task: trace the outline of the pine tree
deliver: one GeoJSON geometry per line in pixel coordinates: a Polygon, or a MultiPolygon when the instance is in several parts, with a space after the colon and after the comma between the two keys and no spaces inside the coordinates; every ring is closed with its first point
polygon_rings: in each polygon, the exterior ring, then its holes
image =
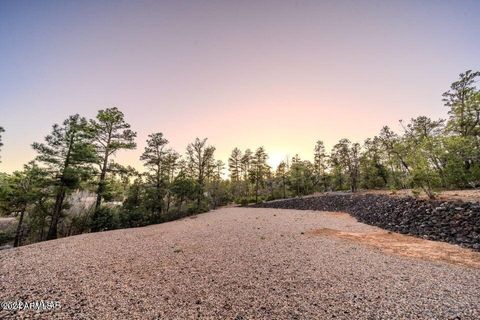
{"type": "Polygon", "coordinates": [[[228,160],[230,175],[232,182],[237,182],[239,181],[241,177],[240,178],[242,167],[242,162],[241,164],[242,158],[242,153],[240,149],[236,148],[235,147],[232,151],[231,155],[228,160]]]}
{"type": "Polygon", "coordinates": [[[172,149],[169,149],[165,152],[163,164],[165,175],[164,179],[166,184],[167,192],[167,201],[165,210],[168,214],[171,205],[172,197],[171,187],[175,179],[175,175],[181,165],[181,158],[180,154],[172,149]]]}
{"type": "Polygon", "coordinates": [[[45,143],[35,143],[31,146],[39,153],[37,160],[47,165],[55,180],[56,197],[47,239],[55,239],[57,236],[57,226],[60,219],[64,204],[65,197],[68,192],[76,188],[79,182],[82,177],[88,177],[92,172],[91,164],[96,160],[95,154],[91,142],[92,137],[91,133],[88,129],[86,120],[77,114],[70,117],[63,122],[63,126],[56,124],[53,127],[52,133],[45,138],[45,143]]]}
{"type": "Polygon", "coordinates": [[[460,79],[452,84],[449,90],[443,94],[443,100],[446,106],[450,108],[449,112],[450,118],[448,122],[448,126],[449,130],[464,137],[471,136],[477,136],[480,132],[480,92],[475,86],[476,77],[480,77],[480,72],[473,72],[469,70],[460,74],[460,79]]]}
{"type": "Polygon", "coordinates": [[[264,148],[265,147],[259,147],[255,152],[252,158],[251,163],[250,171],[249,175],[252,182],[255,186],[255,200],[258,204],[258,199],[260,188],[264,184],[266,175],[269,168],[266,162],[268,156],[264,148]]]}
{"type": "Polygon", "coordinates": [[[285,161],[281,161],[277,168],[276,172],[276,176],[279,180],[280,179],[282,187],[282,192],[283,198],[286,198],[286,192],[287,172],[286,165],[285,161]]]}
{"type": "Polygon", "coordinates": [[[339,167],[348,177],[350,185],[350,189],[352,192],[356,192],[358,187],[359,172],[360,160],[360,146],[357,142],[352,144],[348,139],[341,139],[334,147],[332,151],[332,158],[335,159],[335,162],[339,167]]]}
{"type": "Polygon", "coordinates": [[[318,140],[316,143],[314,150],[314,163],[313,161],[314,179],[314,186],[323,185],[323,191],[327,190],[326,178],[327,162],[327,156],[324,145],[323,141],[318,140]]]}
{"type": "Polygon", "coordinates": [[[245,197],[249,197],[250,193],[250,187],[249,189],[250,183],[250,178],[249,176],[252,159],[253,152],[249,149],[246,149],[241,159],[241,175],[243,178],[245,186],[244,191],[245,193],[245,197]]]}
{"type": "Polygon", "coordinates": [[[16,171],[7,178],[6,184],[2,186],[2,192],[0,192],[0,211],[7,214],[17,214],[18,222],[15,234],[14,243],[14,247],[20,246],[23,235],[23,223],[25,215],[31,206],[42,197],[44,196],[48,178],[48,172],[41,168],[33,161],[25,165],[23,171],[16,171]]]}
{"type": "Polygon", "coordinates": [[[150,195],[152,199],[151,210],[157,216],[161,214],[163,207],[163,198],[166,192],[165,179],[166,175],[168,177],[169,173],[164,166],[165,162],[166,151],[164,150],[169,141],[164,138],[162,133],[149,134],[147,141],[147,145],[143,153],[140,158],[144,163],[148,170],[148,178],[153,185],[153,191],[150,195]]]}
{"type": "Polygon", "coordinates": [[[136,149],[136,144],[134,140],[137,134],[130,129],[130,125],[124,119],[124,114],[115,107],[99,111],[95,120],[90,120],[91,129],[94,135],[95,144],[97,155],[99,161],[98,164],[100,168],[100,174],[98,182],[96,203],[95,204],[95,210],[98,210],[101,204],[103,194],[106,188],[106,180],[110,157],[120,150],[125,149],[136,149]]]}
{"type": "Polygon", "coordinates": [[[205,190],[205,180],[209,175],[212,168],[212,164],[214,155],[215,148],[206,144],[207,140],[206,138],[201,140],[197,137],[195,141],[187,146],[187,155],[189,163],[189,168],[193,177],[195,178],[198,185],[197,200],[197,208],[200,208],[201,201],[203,197],[205,190]]]}

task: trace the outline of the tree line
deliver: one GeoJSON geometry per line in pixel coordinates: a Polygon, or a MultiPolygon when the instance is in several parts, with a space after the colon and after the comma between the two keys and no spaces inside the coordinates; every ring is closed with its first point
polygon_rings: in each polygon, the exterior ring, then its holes
{"type": "MultiPolygon", "coordinates": [[[[0,176],[0,210],[3,215],[15,215],[18,221],[15,229],[8,234],[0,232],[0,241],[13,240],[14,246],[87,232],[139,226],[166,221],[234,202],[242,205],[262,201],[310,194],[316,192],[368,189],[402,189],[411,188],[433,199],[438,189],[477,188],[480,182],[480,92],[475,85],[480,72],[467,71],[460,76],[442,96],[449,118],[434,120],[424,116],[411,119],[408,123],[401,122],[402,132],[395,132],[386,125],[375,137],[366,139],[362,144],[341,138],[328,153],[322,141],[318,141],[313,148],[313,161],[303,160],[297,155],[280,163],[275,169],[267,164],[268,154],[263,146],[255,150],[234,148],[226,164],[215,158],[215,147],[208,144],[207,139],[197,139],[188,145],[183,155],[169,147],[169,142],[161,132],[149,134],[141,159],[146,170],[140,172],[130,166],[114,162],[117,151],[136,148],[136,132],[132,131],[122,112],[116,108],[101,109],[95,118],[89,120],[77,114],[69,117],[61,124],[55,124],[43,141],[31,144],[38,155],[21,170],[0,176]],[[223,172],[228,165],[229,179],[223,179],[223,172]]],[[[2,146],[2,134],[6,131],[0,126],[0,150],[2,146]]]]}

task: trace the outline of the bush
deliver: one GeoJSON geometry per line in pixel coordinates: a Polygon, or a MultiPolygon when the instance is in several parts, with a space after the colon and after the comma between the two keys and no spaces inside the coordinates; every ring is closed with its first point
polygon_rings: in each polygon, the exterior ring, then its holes
{"type": "Polygon", "coordinates": [[[412,189],[412,194],[414,198],[418,198],[420,196],[421,192],[422,191],[416,188],[414,189],[412,189]]]}
{"type": "Polygon", "coordinates": [[[249,204],[249,200],[246,198],[242,198],[236,202],[238,203],[242,206],[247,206],[249,204]]]}
{"type": "Polygon", "coordinates": [[[389,186],[390,193],[391,195],[395,195],[397,194],[397,190],[399,190],[394,186],[389,186]]]}
{"type": "Polygon", "coordinates": [[[92,232],[96,232],[101,231],[116,229],[117,223],[116,210],[106,207],[101,207],[92,214],[90,221],[90,228],[92,232]]]}
{"type": "Polygon", "coordinates": [[[89,211],[86,212],[72,217],[71,220],[69,230],[70,228],[70,235],[80,234],[86,232],[90,227],[89,211]]]}
{"type": "Polygon", "coordinates": [[[122,228],[138,227],[143,226],[148,224],[147,218],[145,214],[143,213],[141,209],[137,208],[138,209],[129,209],[131,210],[123,209],[119,211],[118,217],[119,227],[122,228]]]}
{"type": "MultiPolygon", "coordinates": [[[[250,197],[246,200],[248,200],[248,203],[252,204],[257,202],[255,198],[256,197],[250,197]]],[[[258,197],[258,202],[261,202],[261,197],[258,197]]]]}
{"type": "Polygon", "coordinates": [[[9,231],[0,231],[0,246],[6,245],[14,240],[14,233],[9,231]]]}
{"type": "Polygon", "coordinates": [[[207,202],[201,202],[200,205],[197,205],[197,203],[194,203],[188,206],[187,211],[188,214],[192,214],[208,212],[210,209],[210,208],[207,202]]]}

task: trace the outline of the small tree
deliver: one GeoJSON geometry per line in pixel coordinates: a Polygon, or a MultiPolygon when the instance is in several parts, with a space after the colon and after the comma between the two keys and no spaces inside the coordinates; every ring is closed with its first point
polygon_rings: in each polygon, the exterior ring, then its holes
{"type": "Polygon", "coordinates": [[[250,193],[250,189],[249,187],[251,178],[250,180],[249,173],[250,175],[250,169],[252,162],[253,153],[250,149],[246,149],[241,159],[241,175],[243,179],[245,184],[244,189],[245,197],[249,197],[250,193]]]}
{"type": "Polygon", "coordinates": [[[192,175],[196,180],[198,185],[197,198],[197,208],[200,208],[201,200],[203,199],[203,195],[205,191],[205,180],[209,173],[209,170],[211,170],[214,159],[214,154],[215,148],[206,144],[207,140],[206,138],[201,140],[197,137],[195,141],[187,146],[187,155],[189,163],[189,168],[192,175]]]}
{"type": "Polygon", "coordinates": [[[352,144],[348,139],[341,139],[334,147],[332,151],[332,157],[336,159],[338,166],[344,170],[347,175],[349,179],[350,185],[350,189],[352,192],[356,192],[358,187],[359,174],[360,156],[360,145],[357,143],[352,144]]]}
{"type": "Polygon", "coordinates": [[[450,118],[448,122],[448,129],[453,132],[465,137],[468,136],[476,136],[479,134],[480,126],[480,93],[475,86],[476,78],[480,76],[480,72],[473,72],[470,70],[460,74],[460,79],[452,84],[449,90],[443,94],[443,100],[446,106],[450,108],[449,112],[450,118]]]}
{"type": "Polygon", "coordinates": [[[129,187],[119,215],[120,225],[123,227],[135,227],[142,226],[150,222],[147,215],[147,211],[145,208],[145,200],[146,194],[145,189],[145,185],[142,180],[142,176],[138,173],[136,177],[129,187]]]}
{"type": "Polygon", "coordinates": [[[365,140],[363,147],[363,151],[360,158],[360,164],[361,186],[367,189],[379,188],[383,188],[387,186],[388,182],[388,177],[387,170],[382,160],[383,154],[380,143],[378,138],[369,138],[365,140]]]}
{"type": "Polygon", "coordinates": [[[234,182],[238,182],[240,179],[241,172],[241,168],[242,162],[241,164],[242,157],[242,153],[240,149],[236,148],[235,147],[232,151],[231,155],[228,160],[229,169],[230,173],[230,177],[233,183],[234,182]]]}
{"type": "Polygon", "coordinates": [[[240,149],[234,148],[232,151],[230,156],[228,160],[228,164],[229,168],[231,184],[231,191],[235,199],[237,199],[241,196],[242,190],[242,161],[241,163],[242,157],[242,153],[240,149]]]}
{"type": "Polygon", "coordinates": [[[165,179],[165,175],[170,174],[164,169],[166,151],[164,150],[166,145],[168,144],[168,140],[164,139],[162,133],[155,133],[148,136],[147,145],[144,152],[140,158],[145,164],[149,172],[148,178],[153,185],[153,194],[150,195],[153,201],[151,208],[152,212],[156,215],[160,215],[163,208],[163,198],[166,194],[165,179]]]}
{"type": "Polygon", "coordinates": [[[23,233],[23,221],[28,209],[34,205],[39,199],[45,196],[45,189],[48,173],[40,167],[33,161],[24,166],[24,171],[16,171],[7,178],[7,182],[0,194],[0,211],[7,214],[13,213],[17,214],[18,220],[14,241],[14,247],[20,246],[23,233]]]}
{"type": "Polygon", "coordinates": [[[249,175],[251,181],[255,186],[255,202],[259,203],[258,202],[258,198],[260,189],[264,184],[267,172],[271,168],[267,165],[266,160],[268,159],[268,155],[265,151],[264,147],[259,147],[255,152],[252,158],[251,166],[249,175]]]}
{"type": "Polygon", "coordinates": [[[137,134],[130,129],[130,125],[124,119],[124,114],[115,107],[99,111],[95,120],[90,120],[90,127],[93,133],[100,171],[97,190],[97,194],[95,206],[95,210],[98,210],[101,204],[103,194],[105,191],[105,186],[110,157],[120,150],[125,149],[136,149],[136,144],[134,140],[137,134]]]}
{"type": "Polygon", "coordinates": [[[182,206],[185,201],[193,198],[197,195],[199,191],[198,192],[199,187],[195,180],[192,179],[187,176],[186,172],[182,170],[175,178],[170,188],[171,192],[174,194],[177,199],[178,206],[178,210],[181,211],[182,206]]]}
{"type": "Polygon", "coordinates": [[[57,227],[64,205],[65,196],[70,191],[77,187],[82,177],[86,179],[92,172],[91,164],[95,161],[95,155],[91,143],[92,136],[87,128],[87,121],[77,114],[70,117],[63,122],[63,126],[55,124],[53,127],[52,133],[45,138],[45,143],[33,143],[32,146],[39,154],[37,160],[47,165],[48,169],[53,175],[55,180],[56,196],[49,229],[47,236],[47,240],[57,238],[57,227]]]}
{"type": "Polygon", "coordinates": [[[400,136],[393,132],[388,126],[384,126],[381,131],[377,138],[388,159],[388,162],[391,169],[392,177],[394,181],[394,185],[399,186],[403,188],[407,188],[406,181],[407,177],[410,172],[410,165],[407,161],[408,150],[402,140],[400,136]]]}
{"type": "Polygon", "coordinates": [[[314,150],[314,160],[313,165],[314,181],[314,185],[316,186],[323,185],[323,191],[327,191],[327,186],[326,171],[328,166],[327,161],[328,158],[325,149],[323,141],[318,140],[316,143],[314,150]]]}
{"type": "Polygon", "coordinates": [[[292,190],[295,190],[296,196],[307,194],[311,192],[313,188],[315,180],[314,171],[312,164],[308,161],[302,161],[298,155],[296,155],[292,160],[288,176],[288,182],[292,190]]]}
{"type": "MultiPolygon", "coordinates": [[[[425,177],[431,177],[436,176],[435,180],[440,181],[444,188],[446,184],[445,172],[446,158],[446,154],[441,136],[445,128],[443,119],[436,121],[424,116],[411,119],[410,123],[405,127],[404,142],[409,148],[409,158],[413,170],[420,168],[423,173],[428,169],[432,173],[427,175],[421,174],[425,177]],[[421,157],[417,157],[421,154],[421,157]]],[[[426,186],[432,186],[438,184],[432,181],[423,180],[426,186]]],[[[417,179],[417,184],[421,183],[422,179],[417,179]]],[[[431,187],[426,188],[431,189],[431,187]]]]}
{"type": "Polygon", "coordinates": [[[168,149],[165,154],[163,164],[165,175],[165,180],[167,191],[166,189],[167,195],[166,212],[169,212],[172,199],[172,193],[170,187],[175,179],[175,175],[180,168],[182,162],[180,154],[172,149],[168,149]]]}
{"type": "Polygon", "coordinates": [[[286,190],[287,174],[286,165],[285,161],[281,161],[277,168],[276,173],[276,177],[281,181],[282,191],[283,198],[286,198],[286,190]]]}
{"type": "MultiPolygon", "coordinates": [[[[435,196],[432,187],[432,181],[428,179],[433,177],[430,171],[431,167],[424,157],[428,156],[422,148],[424,148],[422,140],[417,138],[407,131],[404,137],[401,137],[391,131],[388,127],[384,127],[381,132],[379,138],[387,153],[394,159],[399,162],[405,171],[409,182],[416,186],[421,188],[429,198],[433,199],[435,196]]],[[[423,128],[417,132],[426,132],[423,128]]]]}
{"type": "Polygon", "coordinates": [[[213,208],[215,209],[216,208],[223,203],[226,197],[225,192],[226,191],[223,187],[222,180],[223,171],[225,167],[225,165],[222,160],[218,160],[215,162],[215,166],[212,178],[210,190],[211,190],[211,196],[213,203],[213,208]]]}

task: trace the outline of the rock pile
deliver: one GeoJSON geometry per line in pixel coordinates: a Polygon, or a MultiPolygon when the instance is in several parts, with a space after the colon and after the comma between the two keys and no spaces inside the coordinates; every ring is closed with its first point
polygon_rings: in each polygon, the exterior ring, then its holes
{"type": "Polygon", "coordinates": [[[321,196],[298,198],[267,202],[254,205],[252,207],[329,211],[338,211],[350,213],[362,222],[396,232],[418,236],[427,239],[447,242],[471,248],[480,251],[480,203],[424,200],[407,197],[392,197],[379,195],[325,194],[321,196]]]}

